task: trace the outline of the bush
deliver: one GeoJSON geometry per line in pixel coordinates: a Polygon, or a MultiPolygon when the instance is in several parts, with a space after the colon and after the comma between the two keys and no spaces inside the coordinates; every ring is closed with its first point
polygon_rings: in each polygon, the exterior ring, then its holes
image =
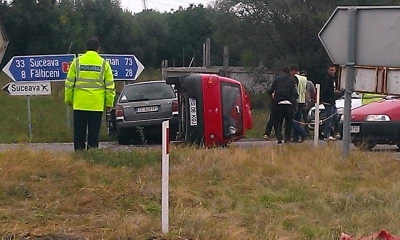
{"type": "Polygon", "coordinates": [[[247,89],[248,94],[250,98],[251,108],[254,109],[262,109],[269,108],[270,100],[270,99],[266,91],[258,90],[259,91],[252,89],[247,89]]]}

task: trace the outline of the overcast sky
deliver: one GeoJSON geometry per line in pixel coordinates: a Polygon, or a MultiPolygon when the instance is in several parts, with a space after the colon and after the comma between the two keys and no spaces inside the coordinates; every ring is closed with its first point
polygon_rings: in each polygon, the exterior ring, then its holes
{"type": "MultiPolygon", "coordinates": [[[[191,3],[198,4],[203,4],[207,7],[207,4],[212,2],[212,0],[147,0],[147,8],[150,9],[154,9],[160,11],[160,12],[169,11],[172,9],[178,9],[180,5],[184,8],[188,7],[191,3]]],[[[138,13],[136,12],[141,12],[143,9],[143,1],[141,0],[121,0],[122,9],[123,8],[128,9],[133,12],[138,13]]]]}

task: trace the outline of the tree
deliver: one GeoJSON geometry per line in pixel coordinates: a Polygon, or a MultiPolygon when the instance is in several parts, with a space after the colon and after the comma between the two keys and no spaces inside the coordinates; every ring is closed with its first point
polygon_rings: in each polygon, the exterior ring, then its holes
{"type": "Polygon", "coordinates": [[[213,36],[213,27],[212,16],[215,12],[211,9],[208,9],[201,5],[191,5],[185,9],[180,9],[168,15],[169,36],[170,35],[169,41],[168,58],[169,62],[176,60],[175,62],[177,66],[188,66],[192,57],[194,56],[194,64],[197,66],[201,66],[203,61],[203,44],[207,38],[213,36]]]}
{"type": "Polygon", "coordinates": [[[310,69],[319,68],[330,62],[330,61],[317,36],[320,30],[338,4],[339,5],[398,5],[400,1],[394,0],[322,0],[220,0],[216,6],[220,14],[219,34],[223,36],[236,48],[242,49],[241,53],[241,57],[244,64],[250,66],[258,66],[261,62],[268,67],[279,67],[290,64],[295,63],[299,64],[302,69],[310,69]],[[229,25],[230,22],[236,26],[229,25]]]}

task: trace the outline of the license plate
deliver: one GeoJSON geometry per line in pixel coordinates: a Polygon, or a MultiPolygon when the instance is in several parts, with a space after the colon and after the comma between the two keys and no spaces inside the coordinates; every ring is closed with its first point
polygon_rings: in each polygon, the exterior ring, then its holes
{"type": "Polygon", "coordinates": [[[157,112],[159,110],[158,106],[150,106],[146,107],[140,107],[136,108],[136,112],[139,113],[157,112]]]}
{"type": "Polygon", "coordinates": [[[195,98],[189,98],[189,107],[190,115],[189,113],[190,117],[190,125],[193,126],[197,126],[197,103],[195,98]]]}
{"type": "Polygon", "coordinates": [[[359,133],[360,131],[360,126],[350,126],[350,132],[353,133],[359,133]]]}

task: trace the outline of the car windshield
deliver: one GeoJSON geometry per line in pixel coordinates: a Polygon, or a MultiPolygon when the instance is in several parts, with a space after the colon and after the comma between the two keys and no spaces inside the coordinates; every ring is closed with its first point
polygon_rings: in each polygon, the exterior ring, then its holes
{"type": "Polygon", "coordinates": [[[127,102],[144,101],[153,100],[166,99],[175,98],[175,94],[171,86],[163,82],[157,82],[153,83],[145,83],[139,84],[127,85],[121,95],[120,102],[127,102]]]}

